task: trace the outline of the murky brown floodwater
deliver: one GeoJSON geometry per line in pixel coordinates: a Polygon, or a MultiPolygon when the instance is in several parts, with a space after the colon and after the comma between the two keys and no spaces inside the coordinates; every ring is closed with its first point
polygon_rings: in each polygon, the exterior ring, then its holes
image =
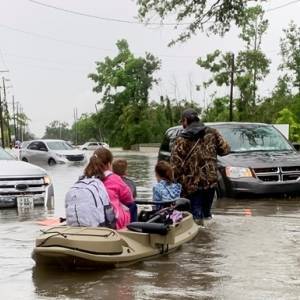
{"type": "MultiPolygon", "coordinates": [[[[35,221],[51,216],[64,216],[64,194],[82,171],[82,167],[61,165],[50,168],[46,167],[53,178],[56,192],[55,211],[46,211],[42,208],[37,208],[29,213],[19,213],[15,210],[0,210],[0,299],[120,299],[124,300],[141,299],[300,299],[300,210],[299,199],[287,200],[272,200],[248,201],[226,200],[215,202],[214,219],[207,229],[202,229],[197,237],[177,251],[167,256],[143,262],[124,268],[93,272],[67,272],[42,269],[37,269],[30,257],[40,227],[35,221]]],[[[114,155],[128,158],[130,175],[137,181],[139,198],[151,199],[151,187],[154,180],[153,169],[157,155],[138,155],[120,152],[114,155]]]]}

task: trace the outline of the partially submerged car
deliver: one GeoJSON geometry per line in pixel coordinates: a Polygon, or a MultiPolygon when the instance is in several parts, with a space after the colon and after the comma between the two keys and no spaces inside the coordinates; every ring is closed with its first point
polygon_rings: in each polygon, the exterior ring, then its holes
{"type": "Polygon", "coordinates": [[[74,148],[69,144],[63,140],[41,139],[43,140],[34,140],[27,143],[24,147],[20,149],[19,156],[20,160],[27,162],[38,164],[48,163],[50,165],[54,165],[58,163],[77,162],[84,162],[86,158],[84,152],[80,150],[74,148]]]}
{"type": "Polygon", "coordinates": [[[0,208],[26,207],[30,206],[31,207],[41,205],[47,205],[48,207],[52,205],[54,196],[53,186],[50,178],[44,169],[41,168],[28,163],[16,160],[13,156],[1,148],[0,149],[0,208]]]}
{"type": "Polygon", "coordinates": [[[107,143],[103,142],[87,142],[81,146],[80,147],[81,150],[95,150],[99,148],[99,147],[103,147],[107,149],[109,149],[109,145],[107,143]]]}
{"type": "MultiPolygon", "coordinates": [[[[274,126],[261,123],[221,122],[219,123],[206,123],[207,126],[217,129],[229,143],[231,147],[231,152],[227,155],[222,157],[218,157],[218,172],[219,176],[218,189],[219,196],[227,196],[231,197],[257,195],[287,195],[300,194],[300,155],[293,146],[274,126]]],[[[168,129],[159,151],[159,160],[170,160],[170,151],[175,140],[182,130],[182,126],[177,126],[168,129]]]]}

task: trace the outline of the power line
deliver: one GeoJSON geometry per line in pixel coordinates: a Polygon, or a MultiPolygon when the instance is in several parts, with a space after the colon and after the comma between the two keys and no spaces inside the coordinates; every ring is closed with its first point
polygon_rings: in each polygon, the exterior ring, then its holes
{"type": "MultiPolygon", "coordinates": [[[[86,44],[82,44],[77,42],[59,39],[47,35],[41,34],[35,32],[27,31],[13,27],[2,24],[0,24],[0,27],[4,28],[8,30],[28,35],[33,36],[37,38],[45,39],[65,44],[69,45],[74,46],[92,49],[95,50],[99,50],[107,52],[111,52],[115,51],[115,49],[109,48],[102,48],[95,46],[86,44]]],[[[171,55],[159,54],[155,54],[156,56],[170,58],[196,58],[198,57],[190,56],[183,56],[171,55]]],[[[145,54],[137,51],[136,53],[136,54],[141,55],[145,54]]]]}
{"type": "MultiPolygon", "coordinates": [[[[61,60],[55,60],[43,57],[36,57],[20,55],[18,54],[5,52],[5,55],[8,56],[14,57],[22,59],[38,61],[48,63],[54,63],[54,64],[71,66],[84,67],[84,65],[82,64],[74,64],[74,62],[61,60]]],[[[0,53],[1,55],[1,51],[0,53]]]]}
{"type": "MultiPolygon", "coordinates": [[[[149,22],[143,23],[138,21],[115,18],[99,16],[78,11],[68,9],[48,4],[35,0],[28,0],[28,1],[37,5],[38,5],[56,10],[66,13],[85,17],[92,18],[104,21],[120,23],[132,24],[139,25],[146,25],[167,26],[187,26],[192,24],[191,22],[179,23],[173,22],[169,23],[157,22],[149,22]]],[[[278,6],[273,8],[268,9],[264,10],[267,12],[271,12],[300,2],[300,0],[294,0],[287,3],[278,6]]]]}
{"type": "Polygon", "coordinates": [[[264,11],[269,12],[274,11],[279,9],[284,8],[293,4],[299,3],[300,1],[300,0],[294,0],[276,7],[271,8],[264,11]]]}
{"type": "Polygon", "coordinates": [[[90,45],[82,44],[76,42],[65,40],[58,39],[51,36],[49,36],[37,33],[16,28],[12,27],[2,24],[0,24],[0,27],[13,31],[33,36],[39,38],[46,39],[61,43],[68,44],[74,46],[88,48],[96,50],[107,51],[111,52],[111,49],[107,49],[94,46],[90,45]]]}
{"type": "Polygon", "coordinates": [[[28,0],[28,1],[38,5],[53,9],[64,12],[70,14],[82,16],[97,19],[104,21],[105,21],[130,24],[143,25],[150,25],[171,26],[178,26],[189,25],[192,23],[163,23],[149,22],[145,23],[145,24],[138,21],[122,19],[117,18],[105,17],[90,14],[77,11],[63,8],[48,4],[39,1],[33,0],[28,0]]]}

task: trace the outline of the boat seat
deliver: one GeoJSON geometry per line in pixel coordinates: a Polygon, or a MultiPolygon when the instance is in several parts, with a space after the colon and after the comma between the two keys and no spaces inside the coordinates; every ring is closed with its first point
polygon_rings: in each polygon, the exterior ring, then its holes
{"type": "Polygon", "coordinates": [[[169,226],[165,224],[161,223],[155,223],[137,222],[133,222],[129,224],[128,223],[127,228],[130,230],[135,232],[146,233],[155,234],[166,235],[169,231],[169,226]]]}

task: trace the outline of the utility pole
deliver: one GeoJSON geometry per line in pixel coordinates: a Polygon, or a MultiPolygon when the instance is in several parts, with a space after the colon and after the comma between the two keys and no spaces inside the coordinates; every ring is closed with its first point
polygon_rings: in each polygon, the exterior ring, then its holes
{"type": "Polygon", "coordinates": [[[21,142],[23,142],[24,136],[24,129],[25,125],[26,124],[22,123],[25,122],[24,116],[24,112],[22,107],[20,110],[20,114],[21,113],[23,118],[23,122],[21,123],[20,125],[20,129],[21,133],[20,131],[21,142]]]}
{"type": "MultiPolygon", "coordinates": [[[[1,88],[0,91],[0,121],[1,131],[0,129],[1,135],[1,145],[4,149],[5,148],[5,144],[4,131],[4,127],[3,110],[3,101],[1,97],[1,88]]],[[[0,74],[1,73],[9,72],[9,70],[0,70],[0,74]]]]}
{"type": "Polygon", "coordinates": [[[6,121],[8,136],[8,144],[10,148],[12,144],[11,141],[11,135],[10,120],[10,116],[8,108],[8,103],[6,99],[5,104],[5,111],[6,121]]]}
{"type": "Polygon", "coordinates": [[[1,88],[0,91],[0,118],[1,134],[1,145],[4,149],[5,147],[4,131],[3,113],[2,99],[1,94],[1,88]]]}
{"type": "Polygon", "coordinates": [[[20,104],[20,103],[17,102],[17,125],[18,139],[22,141],[22,120],[19,119],[22,117],[22,108],[20,104]]]}
{"type": "Polygon", "coordinates": [[[59,134],[61,140],[62,138],[62,124],[59,120],[59,134]]]}
{"type": "Polygon", "coordinates": [[[16,103],[17,106],[16,111],[17,111],[16,114],[16,140],[19,140],[20,135],[19,134],[19,124],[20,126],[19,117],[19,102],[16,103]]]}
{"type": "Polygon", "coordinates": [[[11,138],[10,121],[8,106],[7,98],[6,89],[11,87],[13,86],[9,86],[7,87],[6,88],[5,81],[9,81],[11,80],[4,78],[6,77],[2,77],[3,87],[3,103],[2,112],[4,112],[5,119],[7,130],[7,141],[8,146],[11,146],[11,138]]]}
{"type": "Polygon", "coordinates": [[[17,133],[16,120],[15,109],[15,105],[14,94],[12,97],[13,114],[13,120],[14,130],[15,142],[17,139],[17,133]]]}
{"type": "Polygon", "coordinates": [[[233,94],[234,82],[235,64],[235,57],[234,53],[232,53],[231,66],[231,71],[230,90],[230,96],[229,113],[229,120],[230,122],[233,121],[233,94]]]}
{"type": "MultiPolygon", "coordinates": [[[[100,126],[98,129],[99,133],[99,137],[101,142],[104,142],[104,140],[101,130],[100,126]]],[[[96,114],[98,114],[98,108],[96,103],[95,106],[96,114]]]]}
{"type": "Polygon", "coordinates": [[[77,125],[78,127],[77,120],[78,122],[77,108],[75,107],[73,111],[74,117],[75,137],[75,145],[79,144],[78,143],[78,129],[77,125]]]}

